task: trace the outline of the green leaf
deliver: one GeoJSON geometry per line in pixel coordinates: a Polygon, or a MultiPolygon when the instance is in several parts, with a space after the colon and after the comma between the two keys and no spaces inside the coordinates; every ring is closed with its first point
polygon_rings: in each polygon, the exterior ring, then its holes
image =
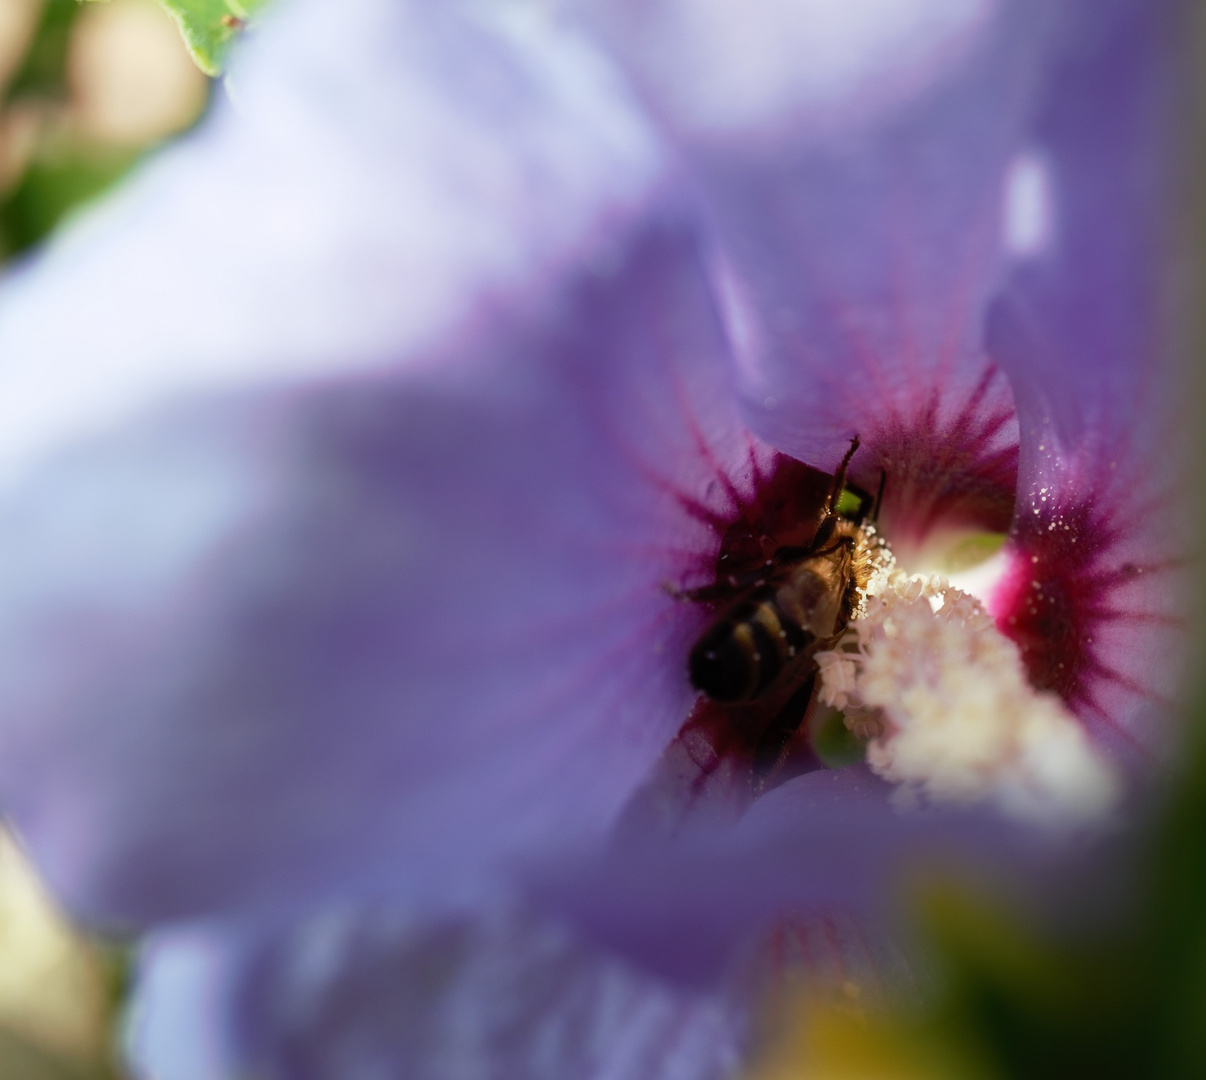
{"type": "Polygon", "coordinates": [[[195,62],[207,75],[216,76],[222,73],[227,51],[254,14],[266,4],[267,0],[157,0],[176,22],[195,62]]]}

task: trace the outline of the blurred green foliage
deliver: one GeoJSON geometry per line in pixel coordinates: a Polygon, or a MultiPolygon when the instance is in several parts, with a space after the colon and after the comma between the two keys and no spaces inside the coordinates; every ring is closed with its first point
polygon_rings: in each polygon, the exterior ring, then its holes
{"type": "Polygon", "coordinates": [[[9,100],[33,96],[44,97],[57,97],[62,95],[65,82],[66,59],[71,29],[80,9],[80,4],[70,0],[45,0],[38,28],[21,64],[6,91],[9,100]]]}
{"type": "MultiPolygon", "coordinates": [[[[1206,738],[1196,737],[1180,787],[1137,845],[1116,849],[1133,890],[1125,899],[1091,873],[1075,884],[1084,917],[1058,929],[954,878],[941,885],[928,878],[921,893],[920,919],[928,955],[935,967],[933,991],[918,1001],[892,1001],[864,1006],[856,986],[848,1000],[814,996],[787,1003],[774,1035],[745,1080],[1148,1080],[1189,1080],[1206,1075],[1206,763],[1206,738]]],[[[1202,731],[1206,706],[1193,717],[1193,731],[1202,731]]]]}
{"type": "Polygon", "coordinates": [[[18,254],[39,242],[73,209],[105,190],[124,174],[140,155],[133,151],[105,148],[65,146],[57,152],[32,162],[17,185],[0,203],[0,235],[6,255],[18,254]]]}
{"type": "Polygon", "coordinates": [[[4,1080],[126,1080],[128,1075],[121,1064],[120,1038],[120,1017],[128,996],[131,978],[132,949],[129,943],[115,940],[105,941],[92,937],[80,937],[80,947],[86,949],[105,985],[104,1019],[109,1032],[108,1040],[91,1048],[58,1044],[47,1039],[44,1031],[39,1035],[8,1021],[0,1021],[0,1077],[4,1080]]]}
{"type": "MultiPolygon", "coordinates": [[[[120,145],[91,136],[71,119],[71,89],[68,85],[68,59],[73,33],[84,6],[79,0],[44,0],[37,27],[21,62],[0,98],[6,124],[0,131],[0,138],[11,140],[22,125],[12,120],[18,116],[33,133],[31,150],[15,176],[8,176],[0,192],[0,259],[18,255],[40,242],[73,210],[110,187],[144,155],[150,145],[120,145]]],[[[245,9],[233,0],[188,3],[160,0],[176,21],[200,67],[216,71],[224,52],[242,24],[223,25],[221,17],[245,9]]]]}
{"type": "MultiPolygon", "coordinates": [[[[816,1065],[800,1075],[834,1078],[863,1075],[849,1046],[879,1048],[875,1076],[884,1080],[917,1076],[955,1080],[1062,1080],[1084,1076],[1097,1080],[1180,1079],[1206,1076],[1206,797],[1206,739],[1197,736],[1182,785],[1158,820],[1134,869],[1140,885],[1134,900],[1112,919],[1089,918],[1079,934],[1040,929],[1016,912],[961,887],[929,888],[922,902],[922,921],[940,972],[938,996],[919,1013],[890,1012],[861,1017],[846,1042],[800,1052],[816,1065]]],[[[1192,730],[1202,731],[1206,709],[1198,708],[1192,730]]],[[[1085,889],[1086,906],[1094,907],[1089,889],[1085,889]]]]}
{"type": "Polygon", "coordinates": [[[13,1031],[0,1027],[0,1075],[6,1080],[120,1080],[120,1075],[108,1063],[82,1062],[60,1056],[13,1031]]]}
{"type": "MultiPolygon", "coordinates": [[[[0,254],[7,258],[20,253],[42,240],[69,211],[104,190],[125,173],[140,155],[136,150],[96,145],[66,132],[53,132],[41,139],[31,159],[15,183],[0,198],[0,254]]],[[[76,0],[46,0],[38,27],[21,64],[4,93],[4,107],[45,108],[66,100],[66,61],[72,27],[82,7],[76,0]]]]}

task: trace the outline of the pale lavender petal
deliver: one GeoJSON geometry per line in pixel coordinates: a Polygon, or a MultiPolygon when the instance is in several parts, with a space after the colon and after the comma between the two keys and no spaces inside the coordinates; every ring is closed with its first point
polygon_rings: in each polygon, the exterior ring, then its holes
{"type": "Polygon", "coordinates": [[[138,964],[139,983],[123,1023],[123,1049],[137,1075],[151,1080],[228,1080],[239,1075],[241,1067],[240,1054],[229,1021],[229,1004],[240,988],[244,967],[244,952],[253,945],[246,934],[233,929],[223,933],[208,925],[178,928],[143,943],[138,964]]]}
{"type": "Polygon", "coordinates": [[[465,14],[467,4],[346,0],[336,12],[319,0],[286,0],[271,12],[232,74],[233,103],[218,89],[216,106],[197,134],[150,164],[120,194],[59,240],[31,267],[6,281],[0,308],[3,392],[0,396],[0,477],[9,478],[59,442],[110,427],[147,406],[180,394],[414,364],[479,314],[484,303],[528,303],[561,268],[591,254],[605,263],[611,229],[646,201],[665,164],[655,137],[596,51],[554,26],[509,24],[465,14]]]}
{"type": "Polygon", "coordinates": [[[53,884],[76,910],[95,918],[143,919],[374,885],[419,902],[476,895],[511,858],[597,842],[691,708],[684,657],[707,614],[667,590],[714,565],[720,523],[749,490],[760,456],[738,418],[723,341],[689,224],[654,196],[661,177],[648,133],[604,76],[557,65],[592,57],[584,45],[490,33],[449,10],[364,1],[283,9],[276,39],[265,32],[262,70],[247,57],[238,113],[224,112],[201,139],[155,168],[106,219],[91,221],[0,298],[0,393],[6,420],[29,408],[28,423],[1,424],[8,477],[0,499],[0,796],[53,884]],[[178,251],[206,198],[233,197],[230,229],[178,251]],[[275,248],[253,219],[276,210],[280,184],[306,244],[275,248]],[[501,235],[502,262],[476,250],[479,225],[501,235]],[[370,291],[340,294],[346,265],[370,291]],[[573,78],[591,85],[575,102],[573,78]]]}
{"type": "Polygon", "coordinates": [[[603,21],[695,170],[719,233],[714,271],[740,361],[743,395],[753,429],[778,448],[812,464],[833,467],[855,433],[865,445],[853,462],[853,475],[873,491],[882,468],[888,473],[886,510],[897,545],[922,538],[938,524],[970,523],[1002,530],[1009,520],[1018,439],[1009,388],[983,350],[983,311],[1002,270],[1002,194],[1007,167],[1023,137],[1050,13],[1041,4],[900,4],[896,13],[874,19],[870,0],[793,19],[770,0],[754,5],[750,31],[742,3],[700,5],[721,80],[749,75],[748,38],[784,22],[783,39],[822,54],[830,43],[828,23],[848,24],[845,67],[837,60],[832,86],[810,88],[809,64],[783,65],[781,86],[736,122],[718,103],[719,115],[682,116],[679,83],[698,73],[693,50],[704,33],[687,16],[688,6],[666,1],[646,16],[603,21]],[[683,46],[662,35],[675,18],[694,27],[683,46]],[[653,70],[654,44],[665,50],[667,74],[653,70]],[[886,48],[893,62],[874,60],[886,48]]]}
{"type": "Polygon", "coordinates": [[[589,949],[564,931],[508,908],[483,916],[424,925],[384,906],[331,911],[247,936],[233,928],[217,926],[163,932],[153,938],[144,963],[138,1022],[131,1041],[134,1060],[156,1080],[200,1080],[187,1043],[171,1045],[174,1016],[194,1011],[210,1019],[213,1037],[228,1039],[233,1067],[217,1076],[253,1075],[268,1080],[374,1080],[379,1077],[439,1080],[719,1080],[735,1070],[746,1035],[748,1005],[719,993],[701,993],[670,987],[624,962],[589,949]],[[237,974],[221,983],[226,995],[214,1012],[213,983],[172,981],[172,974],[202,949],[237,974]]]}
{"type": "Polygon", "coordinates": [[[1041,201],[1031,241],[1018,252],[1017,269],[991,321],[991,348],[1015,387],[1023,438],[1011,571],[996,600],[999,624],[1021,644],[1035,684],[1060,691],[1105,741],[1133,753],[1136,741],[1153,748],[1173,709],[1187,633],[1185,621],[1187,534],[1180,499],[1188,420],[1178,404],[1168,320],[1173,254],[1169,242],[1177,179],[1176,40],[1181,4],[1114,0],[1070,4],[1045,106],[1037,118],[1032,146],[1021,164],[1041,201]]]}

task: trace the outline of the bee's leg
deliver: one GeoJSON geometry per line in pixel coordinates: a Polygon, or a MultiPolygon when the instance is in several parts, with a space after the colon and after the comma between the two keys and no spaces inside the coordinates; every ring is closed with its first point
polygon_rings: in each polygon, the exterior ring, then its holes
{"type": "Polygon", "coordinates": [[[794,745],[796,735],[806,726],[805,722],[814,707],[814,691],[817,674],[815,670],[791,696],[766,728],[754,750],[752,770],[754,796],[759,796],[771,788],[794,777],[821,767],[821,763],[807,743],[800,747],[794,745]],[[797,756],[796,750],[801,750],[804,756],[797,756]]]}
{"type": "Polygon", "coordinates": [[[820,556],[829,555],[843,547],[853,549],[855,545],[855,541],[852,536],[842,535],[835,540],[826,548],[819,548],[811,552],[811,556],[815,557],[820,556]]]}

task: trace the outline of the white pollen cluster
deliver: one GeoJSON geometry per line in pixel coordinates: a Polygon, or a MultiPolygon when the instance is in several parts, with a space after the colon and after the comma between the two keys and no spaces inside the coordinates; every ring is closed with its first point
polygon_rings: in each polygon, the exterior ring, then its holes
{"type": "Polygon", "coordinates": [[[906,575],[895,568],[891,555],[881,546],[872,560],[875,568],[861,609],[838,648],[815,656],[821,672],[821,701],[845,712],[847,727],[868,743],[867,760],[874,773],[900,786],[895,797],[902,807],[923,803],[992,804],[1008,816],[1041,825],[1065,825],[1097,820],[1109,813],[1120,793],[1118,778],[1089,741],[1078,721],[1054,694],[1036,692],[1028,683],[1017,647],[999,631],[978,601],[937,575],[906,575]]]}

